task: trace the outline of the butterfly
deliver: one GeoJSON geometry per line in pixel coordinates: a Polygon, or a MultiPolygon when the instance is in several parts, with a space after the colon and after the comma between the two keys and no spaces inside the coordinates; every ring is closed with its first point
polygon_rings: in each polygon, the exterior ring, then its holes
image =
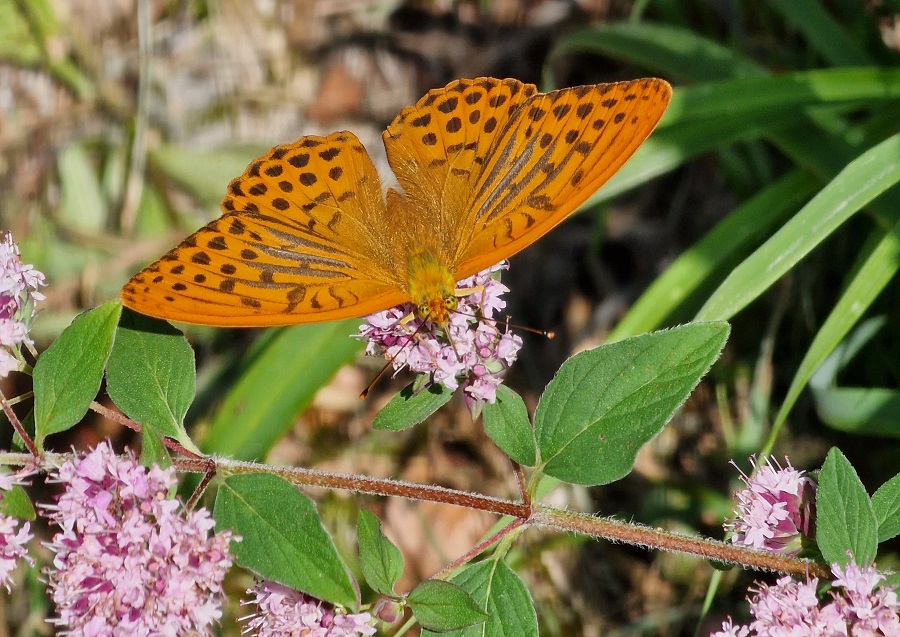
{"type": "Polygon", "coordinates": [[[574,87],[540,94],[535,86],[511,79],[461,79],[430,92],[400,113],[382,135],[389,164],[400,187],[383,190],[375,165],[355,134],[344,131],[324,136],[307,136],[277,147],[250,163],[243,175],[231,181],[221,205],[224,213],[132,278],[121,291],[123,305],[149,316],[198,324],[241,327],[285,325],[359,317],[411,301],[418,317],[445,326],[458,301],[456,283],[522,250],[561,222],[615,173],[653,131],[671,98],[670,84],[657,78],[574,87]]]}

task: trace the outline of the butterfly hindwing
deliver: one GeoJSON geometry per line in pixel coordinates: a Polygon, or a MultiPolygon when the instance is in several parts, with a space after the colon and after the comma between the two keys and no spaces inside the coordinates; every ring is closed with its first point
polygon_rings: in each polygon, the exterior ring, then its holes
{"type": "Polygon", "coordinates": [[[489,150],[491,162],[481,167],[462,212],[466,218],[463,227],[471,233],[460,241],[457,277],[465,277],[508,257],[535,241],[567,217],[616,172],[643,142],[656,126],[671,96],[671,87],[661,79],[646,79],[633,81],[569,88],[533,96],[523,103],[504,124],[489,150]]]}
{"type": "Polygon", "coordinates": [[[367,153],[354,135],[344,132],[323,137],[304,137],[293,144],[276,147],[265,156],[251,163],[243,175],[232,181],[222,204],[225,214],[190,236],[184,242],[133,278],[122,291],[123,303],[134,310],[161,318],[207,324],[239,326],[289,324],[355,317],[405,301],[403,291],[383,261],[393,248],[373,230],[387,222],[379,178],[367,153]]]}

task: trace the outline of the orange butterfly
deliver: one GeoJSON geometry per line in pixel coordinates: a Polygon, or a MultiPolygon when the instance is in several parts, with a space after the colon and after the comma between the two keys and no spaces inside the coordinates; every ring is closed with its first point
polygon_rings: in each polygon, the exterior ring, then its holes
{"type": "Polygon", "coordinates": [[[349,132],[304,137],[289,145],[278,146],[249,165],[244,174],[231,182],[221,207],[226,211],[134,277],[122,288],[123,305],[150,316],[192,323],[228,326],[271,326],[358,317],[412,301],[419,317],[443,326],[456,305],[455,283],[522,250],[566,218],[623,165],[654,129],[669,102],[672,88],[663,79],[649,79],[576,87],[539,94],[533,85],[509,79],[480,78],[456,81],[426,94],[415,106],[404,109],[383,134],[388,161],[402,190],[388,189],[385,195],[374,165],[356,136],[349,132]]]}

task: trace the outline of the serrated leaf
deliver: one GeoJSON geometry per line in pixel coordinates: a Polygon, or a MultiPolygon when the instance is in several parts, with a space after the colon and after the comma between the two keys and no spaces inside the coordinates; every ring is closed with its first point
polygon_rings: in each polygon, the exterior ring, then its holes
{"type": "Polygon", "coordinates": [[[328,602],[352,608],[357,604],[355,589],[332,540],[323,527],[313,502],[295,487],[281,478],[270,474],[229,476],[218,489],[214,510],[217,530],[229,529],[242,538],[241,542],[231,545],[237,563],[264,578],[281,583],[328,602]]]}
{"type": "Polygon", "coordinates": [[[502,385],[497,388],[496,402],[485,404],[482,412],[485,432],[508,456],[520,464],[533,467],[536,462],[536,445],[534,431],[527,414],[527,409],[521,397],[506,386],[502,385]]]}
{"type": "Polygon", "coordinates": [[[878,543],[884,542],[900,534],[900,473],[879,488],[872,497],[872,504],[878,525],[878,543]]]}
{"type": "Polygon", "coordinates": [[[0,514],[6,515],[18,519],[32,521],[36,519],[36,513],[33,505],[27,493],[23,487],[19,485],[13,485],[10,490],[2,492],[2,500],[0,500],[0,514]]]}
{"type": "Polygon", "coordinates": [[[36,443],[43,449],[43,442],[47,435],[64,431],[79,422],[86,413],[92,400],[96,397],[115,336],[116,326],[122,306],[118,301],[112,301],[93,309],[82,313],[64,330],[56,340],[39,358],[34,369],[34,382],[36,443]]]}
{"type": "MultiPolygon", "coordinates": [[[[530,594],[518,575],[502,561],[487,560],[471,566],[453,577],[451,581],[467,591],[487,614],[488,618],[485,623],[446,633],[441,637],[537,637],[538,633],[537,617],[530,594]]],[[[431,637],[435,634],[425,630],[422,637],[431,637]]]]}
{"type": "Polygon", "coordinates": [[[383,533],[381,521],[371,512],[364,510],[360,510],[357,523],[360,564],[364,578],[371,588],[382,595],[394,596],[394,586],[402,575],[403,569],[403,561],[401,553],[397,548],[383,533]]]}
{"type": "Polygon", "coordinates": [[[399,431],[410,428],[422,422],[450,400],[454,392],[437,383],[433,383],[423,390],[416,393],[412,383],[403,389],[376,415],[373,424],[373,428],[393,431],[399,431]]]}
{"type": "Polygon", "coordinates": [[[588,485],[607,484],[629,473],[639,449],[656,435],[687,397],[718,356],[727,338],[729,329],[726,322],[690,324],[668,330],[630,338],[578,354],[565,362],[542,396],[535,414],[535,431],[542,464],[540,468],[547,474],[565,481],[588,485]]]}
{"type": "Polygon", "coordinates": [[[871,502],[855,470],[843,454],[837,448],[831,448],[820,472],[816,501],[816,542],[825,560],[830,564],[837,563],[843,566],[851,560],[847,553],[852,554],[852,561],[861,566],[871,565],[876,555],[878,526],[871,502]]]}
{"type": "Polygon", "coordinates": [[[200,453],[188,436],[183,426],[184,418],[195,394],[195,370],[194,353],[182,333],[166,322],[125,311],[120,318],[118,332],[107,366],[107,392],[115,404],[134,421],[154,429],[159,435],[173,438],[192,451],[200,453]]]}
{"type": "Polygon", "coordinates": [[[462,628],[483,622],[488,618],[470,594],[460,587],[450,582],[439,580],[426,580],[414,588],[407,597],[407,601],[416,619],[424,628],[437,632],[443,632],[462,628]]]}

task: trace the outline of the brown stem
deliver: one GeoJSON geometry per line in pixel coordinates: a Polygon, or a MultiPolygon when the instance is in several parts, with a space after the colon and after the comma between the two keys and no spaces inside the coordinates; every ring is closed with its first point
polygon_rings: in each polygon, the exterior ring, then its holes
{"type": "MultiPolygon", "coordinates": [[[[224,474],[235,475],[261,473],[274,473],[295,484],[347,490],[358,493],[386,496],[398,496],[411,499],[450,504],[518,518],[486,542],[491,542],[526,524],[589,535],[593,537],[623,542],[644,547],[688,554],[710,560],[802,576],[828,577],[829,573],[823,565],[810,561],[756,551],[714,540],[681,535],[581,513],[572,512],[536,504],[531,506],[497,498],[439,487],[349,474],[328,473],[299,468],[278,468],[261,464],[219,459],[214,464],[224,474]]],[[[173,460],[176,470],[210,474],[210,458],[181,457],[173,460]]],[[[0,453],[0,464],[16,466],[32,463],[34,458],[19,453],[0,453]]],[[[44,458],[57,467],[71,454],[44,453],[44,458]]]]}
{"type": "Polygon", "coordinates": [[[104,417],[139,433],[142,431],[142,426],[138,423],[132,420],[120,412],[109,408],[93,400],[90,404],[90,408],[104,417]]]}
{"type": "Polygon", "coordinates": [[[516,518],[497,532],[471,549],[463,555],[441,569],[433,575],[430,579],[441,579],[453,571],[460,566],[469,562],[486,549],[519,527],[526,523],[526,519],[516,518]]]}
{"type": "Polygon", "coordinates": [[[512,461],[515,476],[522,500],[524,505],[531,506],[531,499],[526,487],[526,485],[522,469],[518,462],[512,461]]]}
{"type": "Polygon", "coordinates": [[[751,568],[800,575],[812,575],[826,578],[830,573],[823,566],[814,562],[749,549],[711,539],[684,536],[659,529],[654,529],[620,521],[561,510],[536,504],[531,521],[535,525],[553,528],[559,530],[586,534],[596,537],[651,548],[689,554],[710,560],[746,566],[751,568]]]}
{"type": "MultiPolygon", "coordinates": [[[[514,517],[520,520],[519,525],[527,523],[646,547],[690,554],[706,559],[747,566],[751,568],[803,575],[827,576],[828,572],[823,566],[813,562],[751,550],[715,540],[690,537],[581,513],[571,512],[536,504],[529,505],[477,494],[427,485],[349,474],[321,472],[300,468],[272,467],[260,464],[219,459],[218,466],[226,474],[274,473],[297,485],[341,489],[359,493],[386,496],[397,496],[415,500],[445,503],[514,517]]],[[[198,472],[204,471],[206,465],[200,460],[176,459],[175,466],[183,470],[198,472]]]]}
{"type": "Polygon", "coordinates": [[[210,457],[200,459],[206,462],[206,469],[202,478],[190,497],[186,504],[186,508],[192,510],[200,499],[211,480],[215,475],[217,468],[216,461],[210,457]]]}
{"type": "MultiPolygon", "coordinates": [[[[531,506],[484,495],[436,486],[352,474],[325,472],[296,467],[274,467],[258,463],[241,462],[225,459],[218,459],[217,464],[223,474],[231,475],[265,473],[275,474],[296,485],[320,487],[347,490],[353,492],[384,496],[397,496],[409,499],[437,502],[526,519],[531,515],[531,506]]],[[[173,464],[179,469],[195,472],[205,471],[206,465],[202,460],[176,459],[173,464]]]]}
{"type": "Polygon", "coordinates": [[[18,434],[34,459],[39,457],[38,449],[26,431],[3,393],[0,391],[0,405],[14,429],[18,434]]]}
{"type": "MultiPolygon", "coordinates": [[[[111,409],[93,400],[90,405],[91,409],[105,417],[137,432],[142,432],[142,425],[132,420],[120,412],[111,409]]],[[[162,435],[161,440],[166,447],[175,452],[190,458],[202,459],[203,457],[186,448],[176,441],[162,435]]]]}

